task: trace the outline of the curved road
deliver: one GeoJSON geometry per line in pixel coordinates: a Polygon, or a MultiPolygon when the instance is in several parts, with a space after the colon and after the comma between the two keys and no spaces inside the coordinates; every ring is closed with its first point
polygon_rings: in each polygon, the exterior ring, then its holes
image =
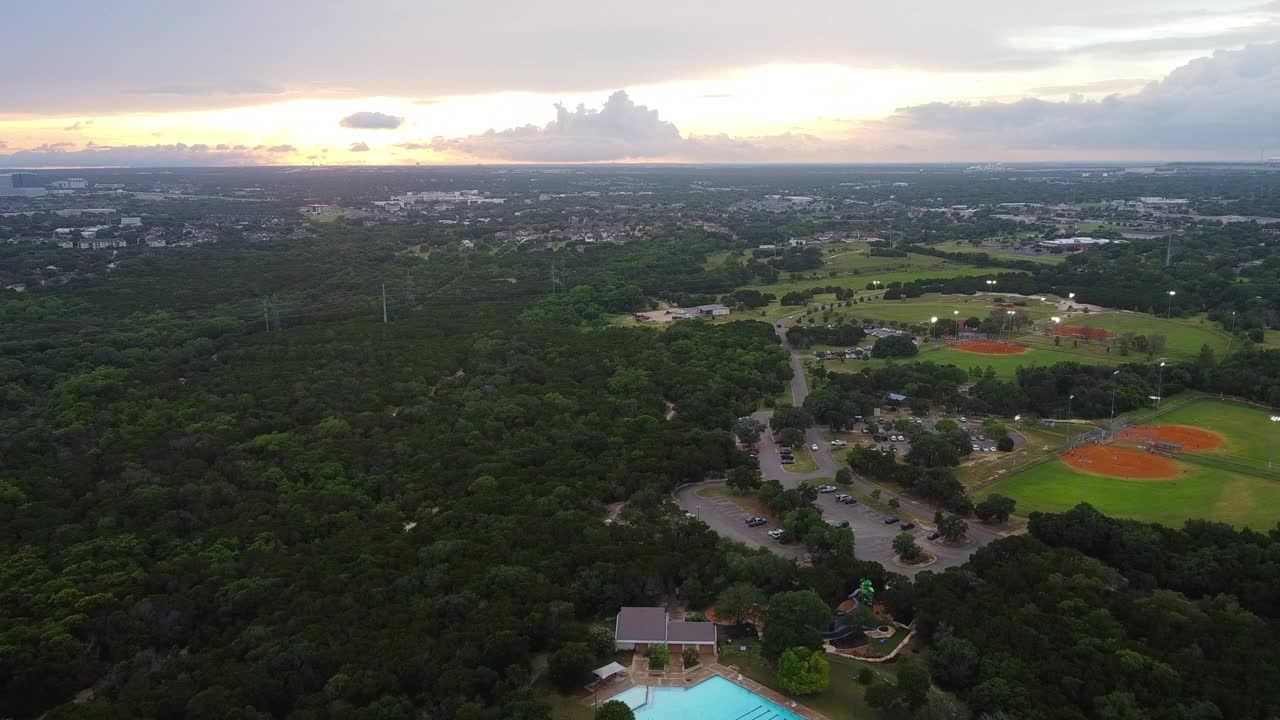
{"type": "MultiPolygon", "coordinates": [[[[951,548],[927,541],[923,530],[917,530],[918,540],[924,549],[937,557],[936,562],[921,568],[904,567],[897,562],[890,547],[893,537],[900,532],[898,524],[884,524],[885,515],[862,505],[846,505],[835,503],[832,495],[820,495],[818,503],[826,517],[835,520],[848,520],[855,533],[858,557],[879,561],[892,571],[912,576],[922,570],[939,570],[964,563],[977,548],[1003,536],[976,522],[968,521],[971,545],[964,548],[951,548]]],[[[764,534],[768,527],[748,529],[742,519],[747,516],[726,498],[705,498],[695,495],[700,485],[680,488],[675,497],[685,510],[696,514],[721,534],[771,549],[787,557],[796,557],[796,549],[779,545],[764,534]]],[[[815,426],[806,430],[806,442],[819,448],[812,454],[820,470],[804,473],[786,471],[780,462],[778,448],[769,430],[761,435],[759,459],[763,477],[780,481],[784,487],[793,488],[805,480],[833,477],[842,466],[832,454],[829,442],[823,440],[815,426]]],[[[807,382],[800,356],[786,340],[786,324],[801,314],[797,312],[775,321],[774,328],[784,348],[788,350],[793,374],[791,385],[794,405],[801,406],[808,394],[807,382]]],[[[932,530],[935,507],[895,494],[900,504],[899,517],[913,520],[932,530]]],[[[851,487],[867,496],[878,487],[855,473],[851,487]]],[[[773,410],[762,410],[752,414],[756,420],[767,426],[773,410]]]]}

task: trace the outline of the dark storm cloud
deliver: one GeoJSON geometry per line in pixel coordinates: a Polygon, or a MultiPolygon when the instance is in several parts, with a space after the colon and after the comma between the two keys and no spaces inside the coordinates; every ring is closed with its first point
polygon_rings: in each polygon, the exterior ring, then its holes
{"type": "Polygon", "coordinates": [[[398,129],[404,122],[404,118],[380,112],[369,112],[358,112],[343,118],[339,121],[339,125],[344,128],[355,129],[398,129]]]}
{"type": "Polygon", "coordinates": [[[363,142],[357,142],[351,144],[349,148],[348,147],[349,152],[367,152],[371,149],[368,144],[363,142]]]}

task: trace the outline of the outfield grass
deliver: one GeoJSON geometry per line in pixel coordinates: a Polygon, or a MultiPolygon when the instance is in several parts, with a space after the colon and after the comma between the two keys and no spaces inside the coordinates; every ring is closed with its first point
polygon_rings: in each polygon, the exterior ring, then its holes
{"type": "Polygon", "coordinates": [[[1078,472],[1058,458],[1016,474],[989,487],[982,495],[994,492],[1014,498],[1017,502],[1017,514],[1025,516],[1033,511],[1062,512],[1084,500],[1108,515],[1130,518],[1178,527],[1187,519],[1202,518],[1263,530],[1273,527],[1280,518],[1280,482],[1243,474],[1178,462],[1182,473],[1176,480],[1122,480],[1078,472]]]}
{"type": "MultiPolygon", "coordinates": [[[[1225,351],[1229,339],[1217,324],[1203,317],[1169,319],[1138,312],[1106,312],[1085,314],[1075,313],[1064,320],[1063,325],[1101,328],[1119,334],[1127,332],[1143,335],[1159,334],[1166,336],[1166,350],[1164,355],[1189,357],[1197,355],[1203,345],[1207,345],[1220,355],[1225,351]]],[[[1135,353],[1130,358],[1142,358],[1135,353]]],[[[1050,338],[1041,339],[1052,343],[1050,338]]]]}
{"type": "Polygon", "coordinates": [[[1050,455],[1063,445],[1068,435],[1057,430],[1040,427],[1027,423],[1019,423],[1010,427],[1024,436],[1027,440],[1025,444],[1011,452],[983,453],[975,453],[955,470],[957,478],[967,487],[998,481],[1002,477],[1027,465],[1050,455]]]}
{"type": "Polygon", "coordinates": [[[1177,424],[1194,426],[1220,434],[1224,438],[1221,448],[1196,454],[1222,458],[1235,462],[1241,462],[1264,468],[1276,434],[1280,429],[1268,419],[1272,414],[1267,410],[1208,399],[1200,399],[1166,413],[1158,415],[1153,419],[1139,417],[1136,422],[1154,424],[1177,424]]]}

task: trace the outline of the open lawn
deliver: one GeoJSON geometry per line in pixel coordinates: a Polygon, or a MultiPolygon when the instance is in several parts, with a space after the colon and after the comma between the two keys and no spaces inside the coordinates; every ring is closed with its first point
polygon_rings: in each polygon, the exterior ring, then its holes
{"type": "Polygon", "coordinates": [[[1210,399],[1200,399],[1151,417],[1138,418],[1139,423],[1159,425],[1168,424],[1193,426],[1219,434],[1223,442],[1221,447],[1195,454],[1245,464],[1264,470],[1278,429],[1268,418],[1273,414],[1263,409],[1210,399]]]}
{"type": "Polygon", "coordinates": [[[857,372],[864,368],[877,368],[892,363],[915,362],[931,362],[941,365],[954,365],[967,371],[975,367],[984,369],[990,366],[999,378],[1012,378],[1020,366],[1041,366],[1070,361],[1097,364],[1116,364],[1130,359],[1117,356],[1085,355],[1073,352],[1068,348],[1060,350],[1034,348],[1018,355],[990,355],[957,350],[944,345],[935,349],[924,348],[918,355],[911,358],[856,360],[828,360],[823,363],[828,370],[838,372],[857,372]]]}
{"type": "MultiPolygon", "coordinates": [[[[1119,334],[1127,332],[1150,336],[1156,334],[1164,335],[1166,339],[1166,350],[1162,355],[1169,356],[1192,357],[1199,353],[1201,346],[1208,344],[1220,357],[1228,345],[1228,336],[1214,323],[1202,317],[1169,319],[1138,312],[1107,312],[1103,313],[1073,313],[1063,321],[1064,326],[1100,328],[1119,334]]],[[[1042,337],[1035,342],[1052,343],[1052,338],[1042,337]]],[[[1141,355],[1132,353],[1130,359],[1140,359],[1141,355]]],[[[1063,338],[1064,345],[1069,343],[1069,338],[1063,338]]],[[[1104,344],[1095,342],[1088,345],[1098,346],[1104,344]]],[[[1083,349],[1086,344],[1082,341],[1080,345],[1083,349]]]]}
{"type": "Polygon", "coordinates": [[[1171,480],[1125,480],[1078,472],[1059,459],[1053,459],[1000,481],[989,487],[983,494],[994,492],[1014,498],[1017,502],[1017,514],[1025,516],[1033,511],[1062,512],[1078,504],[1082,498],[1106,514],[1179,527],[1187,519],[1204,518],[1261,530],[1271,528],[1280,518],[1280,482],[1179,461],[1180,476],[1171,480]]]}
{"type": "Polygon", "coordinates": [[[940,250],[947,252],[974,253],[985,253],[994,258],[1013,260],[1024,260],[1044,264],[1056,264],[1062,262],[1068,255],[1064,254],[1052,255],[1048,254],[1042,255],[1031,255],[995,248],[983,246],[975,246],[965,243],[944,243],[931,246],[940,250]]]}
{"type": "Polygon", "coordinates": [[[957,468],[957,479],[970,488],[996,482],[1003,477],[1017,471],[1027,465],[1054,453],[1066,441],[1066,434],[1025,422],[1016,424],[1011,424],[1011,428],[1022,434],[1028,442],[1010,453],[974,453],[957,468]]]}
{"type": "Polygon", "coordinates": [[[795,464],[781,465],[785,471],[797,473],[806,473],[815,471],[819,469],[819,465],[813,457],[808,446],[802,446],[794,449],[795,464]]]}
{"type": "MultiPolygon", "coordinates": [[[[870,667],[880,678],[880,682],[896,680],[896,675],[893,664],[871,664],[839,656],[826,655],[831,666],[830,685],[821,693],[796,698],[797,701],[822,713],[833,720],[851,720],[855,718],[880,718],[881,714],[866,704],[865,697],[866,687],[857,682],[856,676],[863,667],[870,667]]],[[[720,654],[720,664],[736,666],[746,676],[784,695],[789,695],[779,686],[775,671],[762,656],[758,640],[738,640],[731,642],[720,654]]]]}

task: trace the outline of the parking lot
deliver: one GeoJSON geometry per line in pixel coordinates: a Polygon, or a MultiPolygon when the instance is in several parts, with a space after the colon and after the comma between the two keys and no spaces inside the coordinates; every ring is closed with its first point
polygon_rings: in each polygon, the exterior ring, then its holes
{"type": "Polygon", "coordinates": [[[766,547],[778,554],[787,557],[798,558],[806,553],[802,546],[784,546],[769,536],[768,531],[778,527],[770,522],[753,528],[746,525],[746,519],[752,516],[727,497],[703,497],[696,494],[697,490],[709,486],[700,484],[695,486],[686,486],[676,491],[676,500],[682,508],[707,524],[719,534],[757,547],[766,547]]]}

